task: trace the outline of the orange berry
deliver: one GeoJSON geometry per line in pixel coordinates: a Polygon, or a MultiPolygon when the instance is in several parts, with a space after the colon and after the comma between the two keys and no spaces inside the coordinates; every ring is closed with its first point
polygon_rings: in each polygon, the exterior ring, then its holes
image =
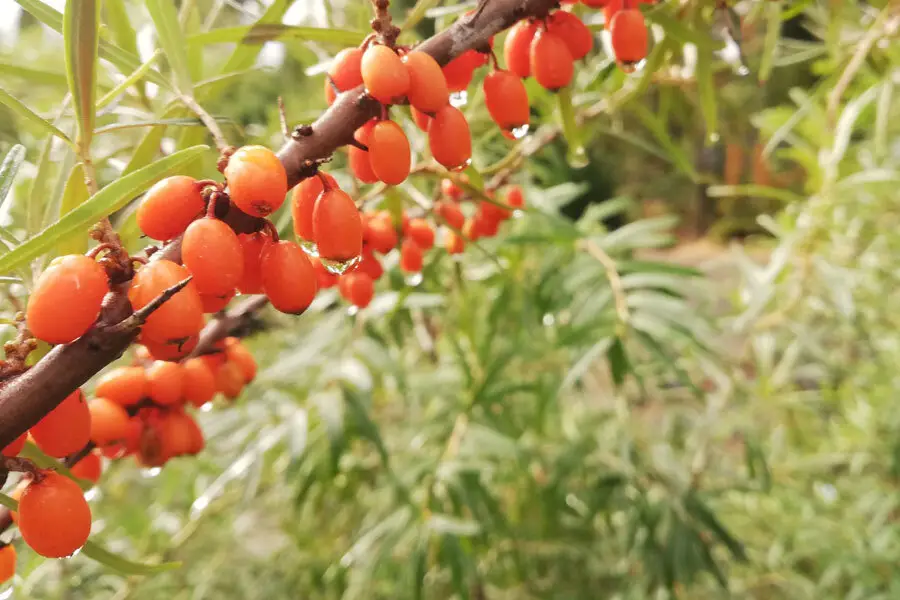
{"type": "Polygon", "coordinates": [[[19,504],[18,524],[20,532],[25,542],[37,553],[48,558],[60,558],[69,556],[82,547],[89,537],[91,526],[91,512],[80,487],[73,480],[51,471],[43,471],[39,480],[32,481],[22,494],[19,504]]]}
{"type": "Polygon", "coordinates": [[[618,12],[624,9],[625,5],[625,0],[606,0],[603,5],[604,22],[607,29],[611,27],[612,20],[618,12]]]}
{"type": "Polygon", "coordinates": [[[506,197],[506,204],[514,208],[520,209],[525,206],[525,201],[522,189],[518,186],[512,186],[507,190],[506,197]]]}
{"type": "Polygon", "coordinates": [[[15,440],[5,447],[2,451],[2,456],[9,457],[15,457],[21,452],[24,447],[27,440],[27,432],[22,434],[15,440]]]}
{"type": "MultiPolygon", "coordinates": [[[[142,328],[142,338],[161,343],[186,339],[199,332],[203,325],[203,307],[198,291],[192,281],[150,315],[142,328]]],[[[137,271],[128,292],[129,299],[134,309],[139,310],[151,302],[167,289],[191,276],[184,267],[168,260],[150,261],[137,271]]]]}
{"type": "Polygon", "coordinates": [[[398,185],[404,181],[409,174],[411,166],[411,151],[409,142],[402,128],[395,122],[388,120],[383,120],[376,123],[369,136],[369,159],[372,170],[381,181],[389,185],[398,185]]]}
{"type": "Polygon", "coordinates": [[[214,375],[207,363],[198,358],[192,358],[182,362],[183,378],[183,391],[185,399],[195,406],[199,407],[212,400],[216,392],[216,383],[214,375]]]}
{"type": "Polygon", "coordinates": [[[228,185],[228,191],[232,202],[242,211],[252,216],[265,217],[279,208],[284,201],[287,191],[287,177],[284,167],[274,152],[262,146],[244,146],[231,156],[224,172],[228,185]]]}
{"type": "Polygon", "coordinates": [[[233,292],[243,276],[244,258],[241,243],[233,230],[221,220],[205,217],[193,222],[185,231],[182,242],[182,256],[183,264],[193,276],[193,282],[201,295],[221,296],[233,292]]]}
{"type": "Polygon", "coordinates": [[[465,218],[460,208],[455,203],[438,201],[434,205],[434,210],[437,215],[446,222],[447,225],[454,229],[461,229],[465,221],[465,218]]]}
{"type": "Polygon", "coordinates": [[[171,457],[166,444],[166,438],[163,426],[163,418],[155,414],[153,419],[146,419],[141,432],[139,443],[136,453],[139,464],[148,467],[156,467],[164,465],[167,460],[171,457]]]}
{"type": "Polygon", "coordinates": [[[531,47],[530,62],[532,73],[539,84],[550,91],[555,91],[568,85],[572,80],[574,73],[574,61],[566,43],[562,38],[545,30],[538,30],[534,37],[531,47]]]}
{"type": "Polygon", "coordinates": [[[349,302],[360,308],[364,308],[368,306],[374,296],[374,282],[366,273],[355,271],[341,276],[339,284],[339,288],[342,296],[349,302]]]}
{"type": "Polygon", "coordinates": [[[142,232],[150,238],[164,241],[174,238],[183,232],[188,226],[205,208],[205,203],[201,195],[201,187],[194,178],[186,176],[172,176],[158,182],[146,192],[136,212],[137,223],[142,232]]]}
{"type": "Polygon", "coordinates": [[[117,459],[133,453],[139,450],[140,441],[143,429],[143,423],[141,419],[137,417],[131,417],[129,421],[128,427],[125,438],[122,442],[108,445],[100,448],[100,452],[106,457],[112,459],[117,459]]]}
{"type": "Polygon", "coordinates": [[[103,446],[115,443],[120,443],[127,438],[130,418],[125,409],[119,404],[111,400],[100,397],[89,401],[88,406],[91,417],[91,439],[97,446],[103,446]]]}
{"type": "Polygon", "coordinates": [[[558,10],[551,14],[547,22],[547,31],[560,37],[567,45],[573,59],[578,60],[587,55],[593,47],[593,37],[590,31],[578,16],[566,11],[558,10]]]}
{"type": "Polygon", "coordinates": [[[291,204],[294,230],[296,235],[303,240],[310,242],[315,242],[313,227],[313,214],[316,201],[324,189],[323,178],[328,181],[330,187],[339,187],[336,181],[332,176],[320,171],[316,176],[309,177],[296,186],[293,191],[291,204]]]}
{"type": "Polygon", "coordinates": [[[91,416],[83,394],[80,389],[76,389],[55,408],[30,429],[30,433],[36,444],[45,453],[56,458],[62,458],[80,450],[90,441],[91,427],[91,416]]]}
{"type": "Polygon", "coordinates": [[[203,312],[207,314],[213,314],[223,310],[236,295],[236,290],[232,290],[228,293],[220,295],[209,295],[201,294],[200,296],[203,308],[203,312]]]}
{"type": "Polygon", "coordinates": [[[504,55],[507,69],[521,78],[526,78],[531,75],[530,50],[533,39],[537,31],[537,25],[529,20],[521,20],[510,29],[504,41],[504,55]]]}
{"type": "Polygon", "coordinates": [[[447,231],[445,238],[445,248],[450,255],[460,254],[464,251],[465,243],[464,238],[454,231],[447,231]]]}
{"type": "Polygon", "coordinates": [[[406,234],[410,239],[414,240],[419,247],[423,250],[427,250],[433,247],[435,239],[435,233],[430,223],[424,219],[420,218],[415,218],[410,220],[406,234]]]}
{"type": "Polygon", "coordinates": [[[182,420],[184,428],[186,427],[189,438],[189,444],[186,449],[186,454],[193,455],[199,454],[205,448],[205,440],[203,432],[194,418],[189,415],[185,414],[185,418],[182,420]]]}
{"type": "MultiPolygon", "coordinates": [[[[347,48],[340,51],[334,58],[328,70],[328,74],[331,78],[337,88],[342,92],[348,91],[362,84],[361,63],[363,52],[360,48],[347,48]]],[[[326,80],[325,85],[327,98],[329,105],[333,103],[334,99],[333,95],[334,93],[330,83],[326,80]]]]}
{"type": "Polygon", "coordinates": [[[310,262],[315,272],[317,280],[317,287],[321,290],[330,288],[337,284],[338,276],[332,272],[328,271],[318,258],[319,257],[310,257],[310,262]]]}
{"type": "Polygon", "coordinates": [[[94,394],[111,400],[123,406],[133,405],[147,395],[148,386],[143,367],[118,367],[101,376],[94,389],[94,394]]]}
{"type": "Polygon", "coordinates": [[[429,127],[428,135],[431,152],[436,161],[449,169],[461,169],[469,164],[472,153],[472,141],[468,124],[462,112],[451,105],[447,105],[436,113],[429,127]]]}
{"type": "Polygon", "coordinates": [[[27,305],[26,319],[29,330],[37,338],[53,344],[68,343],[80,337],[91,327],[98,317],[103,299],[108,290],[108,280],[104,268],[93,259],[82,255],[67,255],[54,260],[36,281],[27,305]]]}
{"type": "Polygon", "coordinates": [[[611,0],[581,0],[582,3],[587,6],[593,8],[604,8],[611,0]]]}
{"type": "Polygon", "coordinates": [[[430,116],[424,113],[419,111],[414,107],[410,107],[412,118],[417,127],[422,131],[427,133],[428,128],[431,120],[430,116]]]}
{"type": "Polygon", "coordinates": [[[195,335],[190,337],[176,342],[156,342],[151,340],[143,339],[141,341],[144,345],[149,359],[168,361],[177,361],[186,356],[195,348],[199,340],[199,336],[195,335]]]}
{"type": "Polygon", "coordinates": [[[502,220],[487,219],[483,217],[476,217],[476,226],[478,229],[481,237],[495,237],[499,231],[499,227],[502,222],[502,220]]]}
{"type": "Polygon", "coordinates": [[[528,96],[525,86],[521,78],[508,71],[497,70],[488,74],[485,78],[483,84],[484,99],[488,110],[493,120],[503,130],[508,132],[529,124],[530,112],[528,96]]]}
{"type": "Polygon", "coordinates": [[[467,241],[477,241],[482,235],[482,230],[479,222],[476,218],[472,217],[467,219],[462,228],[462,232],[463,238],[467,241]]]}
{"type": "Polygon", "coordinates": [[[373,216],[367,219],[364,229],[364,238],[366,242],[373,250],[383,254],[387,253],[397,246],[398,242],[398,237],[392,221],[390,217],[378,216],[373,216]]]}
{"type": "Polygon", "coordinates": [[[75,464],[70,470],[73,475],[79,479],[85,480],[95,484],[98,482],[102,473],[102,460],[99,452],[94,451],[89,453],[75,464]]]}
{"type": "Polygon", "coordinates": [[[363,252],[361,261],[355,270],[367,274],[373,281],[378,279],[383,275],[384,270],[381,264],[375,256],[371,249],[366,248],[363,252]]]}
{"type": "Polygon", "coordinates": [[[423,267],[423,252],[421,247],[412,239],[405,239],[401,246],[400,257],[400,267],[402,271],[409,273],[420,273],[423,267]]]}
{"type": "Polygon", "coordinates": [[[449,102],[449,91],[446,79],[439,64],[429,54],[419,51],[412,51],[401,58],[409,74],[409,89],[407,94],[410,105],[416,109],[425,113],[434,113],[449,102]]]}
{"type": "Polygon", "coordinates": [[[501,222],[511,217],[511,211],[495,204],[486,201],[482,201],[479,203],[477,213],[479,217],[487,221],[494,222],[501,222]]]}
{"type": "Polygon", "coordinates": [[[237,365],[241,370],[245,383],[249,383],[255,378],[257,371],[257,363],[251,352],[240,342],[236,342],[227,346],[225,350],[226,360],[237,365]]]}
{"type": "Polygon", "coordinates": [[[383,104],[392,104],[406,96],[410,86],[410,75],[407,69],[395,51],[384,45],[372,44],[363,54],[361,62],[361,72],[363,81],[369,94],[383,104]]]}
{"type": "MultiPolygon", "coordinates": [[[[371,165],[369,152],[360,148],[350,145],[348,151],[349,165],[355,177],[364,183],[374,183],[378,181],[378,177],[374,172],[371,165]]],[[[370,136],[376,122],[373,120],[368,122],[354,132],[354,138],[361,144],[368,147],[370,143],[370,136]]]]}
{"type": "Polygon", "coordinates": [[[261,232],[242,234],[237,237],[241,245],[243,257],[243,275],[237,287],[242,294],[262,294],[262,285],[260,263],[260,257],[265,246],[271,242],[270,238],[261,232]]]}
{"type": "MultiPolygon", "coordinates": [[[[443,179],[441,182],[441,190],[443,194],[452,200],[459,201],[465,194],[464,190],[451,179],[443,179]]],[[[468,178],[463,174],[463,178],[467,183],[468,178]]]]}
{"type": "Polygon", "coordinates": [[[146,374],[149,386],[148,395],[154,403],[166,406],[178,404],[184,399],[184,384],[185,376],[181,365],[177,363],[157,360],[146,369],[146,374]]]}
{"type": "Polygon", "coordinates": [[[628,69],[633,68],[633,65],[646,58],[648,45],[648,33],[643,14],[638,9],[626,9],[617,12],[613,18],[610,27],[611,44],[618,63],[628,69]]]}
{"type": "Polygon", "coordinates": [[[487,56],[474,50],[467,50],[444,66],[442,70],[449,91],[454,92],[460,92],[466,90],[471,82],[475,69],[484,65],[487,63],[487,56]]]}
{"type": "Polygon", "coordinates": [[[317,281],[315,272],[305,252],[297,245],[288,241],[283,240],[267,246],[261,257],[263,288],[273,306],[279,311],[294,314],[300,314],[306,310],[315,297],[317,290],[317,281]]]}
{"type": "Polygon", "coordinates": [[[192,423],[193,419],[181,410],[175,410],[166,413],[160,417],[159,428],[162,439],[165,454],[170,458],[188,454],[194,445],[194,433],[192,423]]]}
{"type": "Polygon", "coordinates": [[[244,376],[239,366],[231,362],[225,362],[219,366],[216,372],[216,382],[218,391],[222,393],[227,399],[234,400],[239,396],[244,386],[244,376]]]}
{"type": "Polygon", "coordinates": [[[14,577],[16,569],[17,555],[14,545],[7,544],[0,546],[0,584],[7,582],[14,577]]]}
{"type": "Polygon", "coordinates": [[[363,230],[359,212],[350,196],[338,188],[333,188],[322,193],[316,201],[313,218],[313,229],[320,259],[344,263],[360,256],[362,248],[363,230]]]}

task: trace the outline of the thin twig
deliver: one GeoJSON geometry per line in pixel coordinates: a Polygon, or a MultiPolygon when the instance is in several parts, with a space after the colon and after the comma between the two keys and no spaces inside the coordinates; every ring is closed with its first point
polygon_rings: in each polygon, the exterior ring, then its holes
{"type": "Polygon", "coordinates": [[[157,310],[166,302],[190,283],[192,279],[191,276],[168,288],[146,305],[121,322],[111,327],[110,330],[118,332],[128,332],[136,330],[144,324],[151,314],[157,310]]]}
{"type": "Polygon", "coordinates": [[[230,147],[216,119],[211,115],[190,95],[184,94],[179,97],[180,101],[188,108],[195,113],[212,135],[215,143],[218,150],[223,151],[230,147]]]}
{"type": "Polygon", "coordinates": [[[279,113],[279,119],[282,132],[283,135],[286,140],[292,138],[291,131],[288,125],[285,104],[282,96],[278,95],[277,102],[279,113]]]}
{"type": "Polygon", "coordinates": [[[620,327],[627,327],[630,322],[630,313],[627,302],[627,298],[615,260],[609,254],[593,241],[585,239],[580,244],[584,250],[599,262],[603,267],[610,285],[611,290],[613,294],[616,311],[620,327]]]}

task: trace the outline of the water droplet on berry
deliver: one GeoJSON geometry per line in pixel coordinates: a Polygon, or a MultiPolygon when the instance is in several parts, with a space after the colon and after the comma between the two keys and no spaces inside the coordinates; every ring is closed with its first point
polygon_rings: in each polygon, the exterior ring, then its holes
{"type": "Polygon", "coordinates": [[[408,275],[404,279],[405,283],[410,286],[413,287],[420,285],[423,281],[423,277],[421,273],[413,273],[408,275]]]}
{"type": "Polygon", "coordinates": [[[466,162],[454,168],[450,169],[453,172],[461,172],[468,168],[472,163],[471,157],[470,159],[466,160],[466,162]]]}
{"type": "Polygon", "coordinates": [[[358,314],[360,308],[354,305],[352,305],[348,307],[347,312],[348,316],[352,317],[358,314]]]}
{"type": "Polygon", "coordinates": [[[530,127],[528,123],[519,127],[511,129],[511,133],[514,139],[519,140],[523,139],[529,132],[530,127]]]}
{"type": "Polygon", "coordinates": [[[147,478],[155,478],[160,474],[162,469],[159,467],[154,467],[147,469],[142,469],[141,472],[142,477],[147,478]]]}
{"type": "Polygon", "coordinates": [[[314,242],[301,239],[300,238],[299,243],[300,246],[307,255],[314,257],[318,257],[319,255],[317,244],[314,242]]]}
{"type": "Polygon", "coordinates": [[[466,90],[461,90],[463,91],[453,92],[450,96],[450,103],[453,107],[458,108],[466,105],[468,101],[468,94],[466,90]]]}
{"type": "Polygon", "coordinates": [[[346,272],[350,269],[358,264],[361,260],[362,256],[357,256],[345,261],[340,261],[322,258],[320,256],[320,261],[327,271],[333,274],[340,275],[346,272]]]}

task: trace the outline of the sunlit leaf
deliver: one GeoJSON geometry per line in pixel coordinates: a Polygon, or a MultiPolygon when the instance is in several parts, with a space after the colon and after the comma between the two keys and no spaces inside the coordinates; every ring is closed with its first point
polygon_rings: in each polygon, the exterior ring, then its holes
{"type": "Polygon", "coordinates": [[[54,86],[63,87],[67,85],[66,75],[61,72],[53,72],[19,65],[15,65],[4,61],[0,61],[0,75],[11,77],[17,77],[29,83],[45,86],[54,86]]]}
{"type": "Polygon", "coordinates": [[[71,144],[73,143],[68,136],[51,123],[38,115],[31,110],[23,103],[11,95],[5,90],[0,87],[0,103],[5,105],[18,115],[28,121],[40,127],[49,133],[71,144]]]}
{"type": "MultiPolygon", "coordinates": [[[[85,180],[83,165],[79,162],[71,169],[63,194],[59,216],[62,217],[69,213],[88,200],[90,196],[85,180]]],[[[61,239],[59,246],[59,255],[83,253],[87,250],[88,238],[80,230],[72,234],[61,239]]]]}
{"type": "Polygon", "coordinates": [[[192,35],[187,38],[187,43],[203,45],[221,43],[260,44],[272,41],[279,41],[300,40],[305,41],[328,42],[338,45],[357,45],[362,41],[366,34],[362,32],[339,29],[293,26],[276,23],[260,23],[255,25],[214,29],[210,31],[192,35]]]}
{"type": "Polygon", "coordinates": [[[0,209],[5,203],[6,198],[11,188],[19,169],[24,161],[26,151],[24,146],[20,144],[16,144],[8,152],[0,165],[0,209]]]}
{"type": "Polygon", "coordinates": [[[178,19],[178,15],[175,4],[168,0],[146,0],[146,5],[155,26],[156,35],[160,45],[164,51],[174,76],[176,85],[180,92],[191,95],[192,83],[186,49],[186,41],[178,19]]]}
{"type": "Polygon", "coordinates": [[[68,86],[71,94],[76,115],[77,130],[76,143],[85,154],[90,145],[93,134],[95,114],[96,75],[100,20],[100,0],[80,0],[76,2],[66,2],[63,18],[63,29],[68,86]]]}

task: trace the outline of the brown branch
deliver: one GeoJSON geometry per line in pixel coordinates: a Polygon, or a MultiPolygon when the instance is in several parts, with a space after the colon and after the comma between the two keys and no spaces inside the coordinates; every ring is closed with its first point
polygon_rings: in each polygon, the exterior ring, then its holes
{"type": "Polygon", "coordinates": [[[191,357],[206,354],[213,350],[214,343],[224,338],[231,336],[237,331],[243,328],[246,323],[254,314],[268,304],[268,299],[264,296],[252,296],[226,312],[224,316],[218,317],[207,324],[201,333],[197,344],[190,354],[191,357]]]}

